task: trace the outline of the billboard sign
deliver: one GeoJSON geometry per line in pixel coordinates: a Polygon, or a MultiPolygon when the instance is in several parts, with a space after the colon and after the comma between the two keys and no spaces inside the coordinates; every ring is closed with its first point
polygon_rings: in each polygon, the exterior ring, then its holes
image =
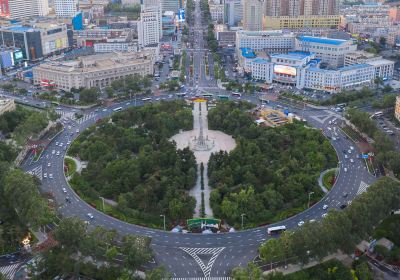
{"type": "Polygon", "coordinates": [[[274,65],[274,73],[279,74],[283,74],[292,76],[296,76],[297,72],[297,69],[294,67],[283,65],[274,65]]]}
{"type": "Polygon", "coordinates": [[[178,18],[178,22],[184,22],[185,20],[185,10],[183,9],[179,9],[177,16],[178,18]]]}
{"type": "Polygon", "coordinates": [[[17,63],[23,60],[23,52],[20,50],[16,50],[14,53],[14,57],[15,63],[17,63]]]}
{"type": "Polygon", "coordinates": [[[1,52],[0,55],[1,64],[2,68],[9,68],[13,66],[14,66],[14,59],[11,51],[3,51],[5,52],[1,52]]]}

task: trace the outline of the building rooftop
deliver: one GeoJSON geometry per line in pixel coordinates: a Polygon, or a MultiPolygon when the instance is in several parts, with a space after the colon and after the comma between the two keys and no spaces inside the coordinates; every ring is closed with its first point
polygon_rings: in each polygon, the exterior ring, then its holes
{"type": "Polygon", "coordinates": [[[381,58],[383,59],[380,59],[370,60],[366,62],[367,64],[375,66],[379,66],[383,65],[392,64],[390,63],[394,64],[394,61],[389,60],[385,59],[381,58]]]}
{"type": "Polygon", "coordinates": [[[251,48],[243,48],[239,49],[241,50],[241,55],[246,58],[256,58],[256,54],[254,52],[251,48]]]}
{"type": "Polygon", "coordinates": [[[13,26],[9,26],[4,28],[4,29],[13,31],[22,32],[26,32],[34,29],[32,27],[17,25],[13,26]]]}
{"type": "Polygon", "coordinates": [[[271,54],[271,57],[276,57],[289,59],[296,60],[301,60],[308,57],[312,55],[314,53],[308,52],[294,51],[296,52],[289,52],[286,54],[271,54]]]}
{"type": "Polygon", "coordinates": [[[265,58],[255,58],[253,61],[254,63],[265,64],[269,63],[270,61],[269,59],[265,58]]]}
{"type": "Polygon", "coordinates": [[[359,69],[371,67],[371,65],[367,64],[355,64],[353,65],[345,66],[338,69],[340,71],[346,71],[359,69]]]}
{"type": "Polygon", "coordinates": [[[320,37],[304,36],[300,36],[299,39],[300,40],[304,42],[316,43],[321,44],[335,45],[338,46],[348,42],[348,40],[334,39],[332,39],[324,37],[320,37]]]}

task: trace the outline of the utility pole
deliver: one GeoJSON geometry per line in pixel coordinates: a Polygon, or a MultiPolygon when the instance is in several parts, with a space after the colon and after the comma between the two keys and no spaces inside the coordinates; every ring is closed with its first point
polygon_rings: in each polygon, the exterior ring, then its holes
{"type": "Polygon", "coordinates": [[[244,225],[244,218],[245,214],[243,212],[241,215],[241,227],[243,231],[244,225]]]}
{"type": "Polygon", "coordinates": [[[310,206],[310,198],[313,193],[314,195],[314,192],[310,192],[309,194],[308,192],[308,209],[310,206]]]}
{"type": "Polygon", "coordinates": [[[166,229],[166,218],[165,214],[161,214],[160,217],[163,217],[163,228],[165,232],[166,229]]]}

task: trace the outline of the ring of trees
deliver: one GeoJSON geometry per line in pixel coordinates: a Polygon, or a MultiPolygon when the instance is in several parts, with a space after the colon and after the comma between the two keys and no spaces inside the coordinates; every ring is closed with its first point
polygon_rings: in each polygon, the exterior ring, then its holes
{"type": "Polygon", "coordinates": [[[208,167],[209,183],[213,189],[210,196],[210,203],[216,216],[226,219],[229,224],[238,226],[241,221],[241,214],[245,214],[246,223],[247,227],[271,223],[279,221],[305,210],[308,204],[308,193],[314,192],[311,203],[318,201],[324,194],[318,186],[317,181],[321,171],[336,166],[337,162],[336,152],[320,131],[306,127],[303,123],[297,122],[274,128],[258,126],[254,123],[254,119],[249,112],[253,105],[248,103],[220,102],[217,107],[209,111],[208,118],[210,129],[220,130],[235,137],[237,145],[235,149],[229,153],[223,152],[216,153],[211,156],[208,167]]]}
{"type": "Polygon", "coordinates": [[[164,214],[171,220],[191,218],[195,205],[195,199],[188,195],[187,191],[194,186],[196,178],[196,164],[194,154],[187,148],[177,151],[175,143],[168,141],[170,137],[177,133],[180,129],[191,130],[193,126],[193,120],[190,108],[186,106],[185,101],[174,101],[153,104],[132,108],[113,114],[111,118],[105,119],[81,133],[77,139],[73,142],[68,152],[72,156],[79,156],[81,160],[88,161],[87,168],[83,169],[81,174],[75,174],[69,183],[81,197],[92,205],[115,217],[133,223],[153,227],[161,227],[160,214],[164,214]],[[101,209],[100,197],[115,201],[115,206],[106,205],[107,209],[101,209]]]}

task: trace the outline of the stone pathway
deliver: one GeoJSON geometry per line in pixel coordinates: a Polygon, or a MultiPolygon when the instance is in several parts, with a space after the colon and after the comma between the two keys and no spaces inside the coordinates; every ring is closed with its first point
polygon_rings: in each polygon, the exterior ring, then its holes
{"type": "Polygon", "coordinates": [[[201,193],[204,192],[205,212],[205,217],[214,217],[210,205],[209,200],[211,189],[208,183],[207,169],[208,163],[211,153],[221,151],[219,150],[228,151],[228,152],[235,148],[236,144],[234,139],[230,136],[220,131],[208,130],[207,114],[208,114],[206,102],[194,102],[194,108],[192,112],[194,120],[193,130],[189,131],[185,131],[174,136],[170,139],[176,141],[178,150],[189,146],[194,153],[198,165],[197,180],[196,185],[190,190],[190,195],[196,198],[195,218],[200,216],[201,200],[201,193]],[[200,164],[203,163],[204,169],[204,191],[201,190],[200,177],[200,164]],[[199,137],[202,133],[202,139],[199,137]]]}

